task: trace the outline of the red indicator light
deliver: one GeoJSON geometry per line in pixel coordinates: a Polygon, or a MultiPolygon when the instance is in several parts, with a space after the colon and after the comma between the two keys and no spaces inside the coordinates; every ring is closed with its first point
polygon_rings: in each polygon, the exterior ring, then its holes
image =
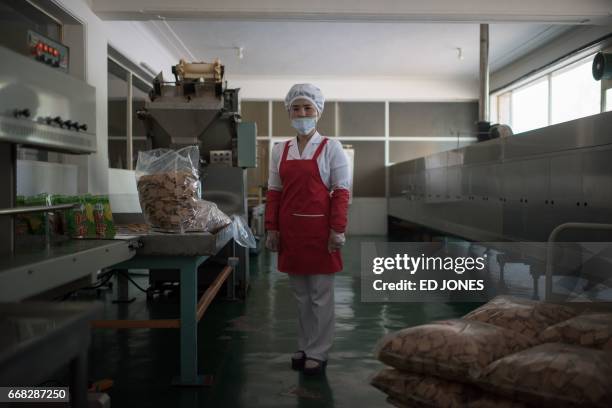
{"type": "Polygon", "coordinates": [[[43,48],[44,52],[48,52],[49,51],[49,47],[45,44],[44,43],[43,48]]]}
{"type": "Polygon", "coordinates": [[[39,42],[36,47],[37,49],[42,50],[43,48],[43,44],[40,42],[39,42]]]}
{"type": "Polygon", "coordinates": [[[58,55],[59,57],[59,52],[56,48],[54,51],[53,49],[53,55],[57,57],[58,55]]]}

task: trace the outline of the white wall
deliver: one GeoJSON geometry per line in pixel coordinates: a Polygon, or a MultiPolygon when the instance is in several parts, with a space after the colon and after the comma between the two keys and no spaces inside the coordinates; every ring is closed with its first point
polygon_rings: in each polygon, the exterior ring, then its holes
{"type": "Polygon", "coordinates": [[[31,196],[45,192],[51,194],[73,195],[77,194],[77,165],[63,164],[26,160],[17,160],[17,184],[16,189],[18,195],[31,196]]]}
{"type": "Polygon", "coordinates": [[[175,61],[168,52],[147,37],[147,33],[142,33],[137,23],[116,24],[110,24],[99,19],[91,10],[86,0],[57,0],[56,3],[84,25],[86,54],[85,63],[86,69],[85,78],[88,83],[96,88],[96,117],[97,153],[87,156],[70,158],[66,161],[79,165],[79,192],[90,192],[96,194],[105,194],[109,193],[108,154],[107,97],[107,47],[109,43],[138,65],[142,60],[155,69],[160,70],[171,66],[175,61]]]}
{"type": "Polygon", "coordinates": [[[109,169],[109,177],[112,181],[109,185],[109,198],[112,210],[116,213],[138,213],[142,212],[140,205],[138,196],[134,171],[119,169],[109,169]]]}
{"type": "Polygon", "coordinates": [[[290,87],[296,83],[312,82],[321,88],[327,100],[370,101],[468,101],[478,99],[478,82],[474,80],[457,80],[422,78],[395,78],[391,77],[371,78],[364,78],[294,77],[251,77],[234,76],[227,78],[229,87],[240,88],[240,97],[247,100],[251,99],[266,100],[270,99],[283,100],[290,87]]]}

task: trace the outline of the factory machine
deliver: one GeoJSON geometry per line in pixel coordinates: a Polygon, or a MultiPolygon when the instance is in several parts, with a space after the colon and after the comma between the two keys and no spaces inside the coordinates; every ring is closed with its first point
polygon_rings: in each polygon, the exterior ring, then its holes
{"type": "MultiPolygon", "coordinates": [[[[178,148],[186,146],[198,145],[201,157],[200,170],[203,199],[216,203],[220,209],[229,215],[239,215],[248,221],[247,198],[247,168],[256,167],[256,123],[242,122],[238,113],[238,89],[228,89],[223,83],[224,67],[218,60],[212,63],[187,63],[183,61],[171,68],[176,81],[166,82],[161,73],[154,79],[150,99],[143,110],[137,112],[139,118],[145,121],[148,136],[151,140],[153,148],[178,148]]],[[[233,255],[239,258],[239,267],[234,277],[237,293],[243,297],[248,289],[249,277],[249,249],[233,244],[233,255]]],[[[153,288],[165,282],[179,280],[176,271],[150,271],[150,278],[153,288]]],[[[206,282],[204,275],[199,282],[206,282]]]]}
{"type": "Polygon", "coordinates": [[[0,46],[0,154],[0,301],[19,301],[46,294],[67,287],[89,286],[97,271],[130,258],[134,255],[129,242],[94,240],[89,241],[69,239],[53,242],[48,239],[20,241],[14,236],[14,216],[23,213],[60,211],[72,205],[32,207],[16,207],[17,179],[23,175],[17,174],[17,149],[25,147],[35,148],[39,151],[67,153],[71,155],[86,155],[97,151],[95,88],[67,73],[68,51],[66,47],[30,30],[23,41],[30,46],[24,54],[0,46]]]}
{"type": "Polygon", "coordinates": [[[531,265],[537,292],[537,280],[545,273],[551,275],[551,254],[549,246],[535,244],[558,241],[571,242],[609,242],[612,232],[612,164],[612,111],[587,117],[503,138],[498,138],[456,149],[396,164],[390,168],[390,192],[388,210],[392,227],[403,225],[431,230],[477,242],[531,243],[514,247],[518,252],[509,257],[499,256],[500,263],[519,261],[531,265]]]}
{"type": "MultiPolygon", "coordinates": [[[[0,40],[0,145],[0,344],[0,385],[31,386],[43,383],[69,368],[70,404],[75,407],[86,407],[98,397],[87,395],[88,361],[88,348],[90,341],[90,320],[101,317],[102,307],[94,302],[47,302],[68,292],[91,285],[100,270],[132,258],[135,254],[134,241],[58,239],[50,239],[48,217],[44,236],[22,236],[15,234],[15,217],[21,214],[50,213],[70,209],[74,204],[27,206],[16,207],[17,184],[27,166],[18,167],[18,152],[29,149],[46,154],[58,152],[68,156],[93,154],[97,149],[95,88],[68,73],[68,49],[60,43],[30,30],[26,32],[11,32],[12,45],[0,40]]],[[[57,169],[52,163],[48,163],[49,173],[57,169]]]]}

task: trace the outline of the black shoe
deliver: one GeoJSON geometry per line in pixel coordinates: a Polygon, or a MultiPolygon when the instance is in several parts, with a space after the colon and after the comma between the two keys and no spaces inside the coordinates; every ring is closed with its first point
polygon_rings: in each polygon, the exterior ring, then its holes
{"type": "Polygon", "coordinates": [[[304,351],[300,350],[295,353],[294,354],[291,359],[291,366],[293,370],[297,370],[300,371],[304,369],[305,359],[306,361],[306,355],[304,351]],[[301,354],[301,357],[297,358],[296,359],[295,354],[299,354],[297,353],[301,354]]]}
{"type": "Polygon", "coordinates": [[[310,358],[306,358],[304,362],[303,370],[302,370],[305,375],[321,375],[325,373],[326,366],[328,361],[324,361],[316,359],[310,358]],[[307,365],[306,367],[306,362],[316,362],[317,364],[313,366],[308,367],[307,365]]]}

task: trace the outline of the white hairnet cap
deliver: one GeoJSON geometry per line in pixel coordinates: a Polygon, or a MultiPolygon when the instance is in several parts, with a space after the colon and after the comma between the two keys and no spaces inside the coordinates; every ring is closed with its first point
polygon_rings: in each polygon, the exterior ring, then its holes
{"type": "Polygon", "coordinates": [[[320,89],[312,84],[307,83],[305,84],[297,84],[293,85],[287,94],[285,100],[285,107],[288,112],[294,101],[298,99],[305,99],[310,101],[316,108],[320,116],[322,114],[324,107],[324,97],[320,89]]]}

